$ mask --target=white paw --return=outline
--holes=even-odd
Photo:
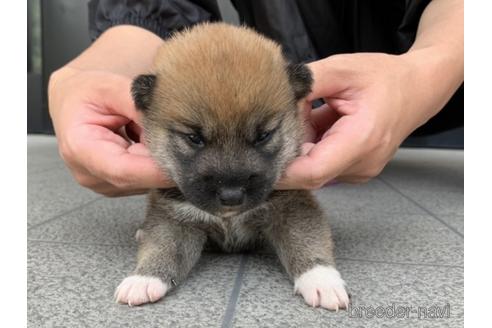
[[[301,294],[307,304],[316,307],[320,306],[327,309],[337,311],[342,308],[348,309],[349,298],[345,288],[345,283],[342,279],[338,271],[332,266],[327,266],[317,265],[312,269],[304,273],[296,279],[294,288],[295,292]]]
[[[156,302],[164,296],[168,289],[168,285],[156,277],[147,276],[133,275],[124,279],[117,288],[114,295],[117,302],[130,305],[129,306],[139,305],[151,302]]]

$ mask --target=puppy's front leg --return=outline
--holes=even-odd
[[[278,197],[271,197],[276,212],[271,214],[274,218],[270,227],[265,231],[265,235],[273,245],[282,264],[295,283],[295,292],[302,295],[306,303],[314,307],[320,306],[332,310],[348,307],[349,299],[345,288],[345,284],[335,266],[333,252],[333,246],[329,224],[317,204],[308,192],[300,191],[277,191]]]
[[[206,237],[204,232],[194,227],[180,224],[172,219],[160,218],[154,218],[150,214],[143,226],[137,233],[137,238],[139,246],[137,266],[133,274],[123,280],[116,290],[115,297],[118,302],[130,305],[138,305],[157,301],[163,297],[170,288],[183,281],[200,256]]]

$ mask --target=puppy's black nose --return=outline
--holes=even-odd
[[[239,187],[224,187],[220,188],[218,193],[219,199],[222,205],[225,206],[237,206],[242,204],[244,200],[244,193],[243,188]]]

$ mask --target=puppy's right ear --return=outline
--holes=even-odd
[[[144,111],[148,109],[150,105],[154,86],[156,81],[156,76],[151,74],[146,75],[140,75],[136,77],[132,84],[131,91],[133,99],[137,108],[138,109]]]

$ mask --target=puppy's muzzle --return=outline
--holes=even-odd
[[[218,191],[218,197],[221,205],[224,206],[238,206],[242,205],[245,199],[245,193],[244,188],[240,187],[221,187]]]

